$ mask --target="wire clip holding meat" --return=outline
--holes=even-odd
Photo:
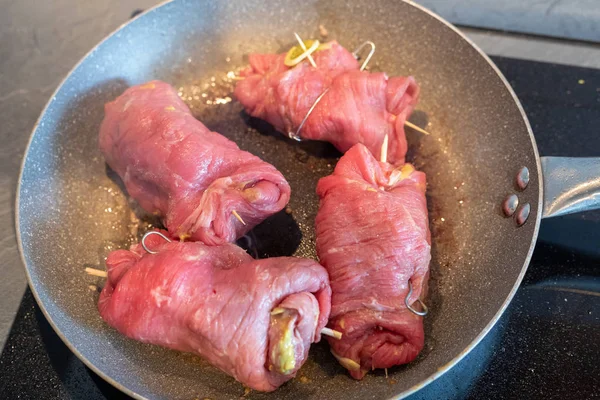
[[[289,138],[297,141],[301,141],[300,133],[303,126],[312,112],[320,101],[329,90],[327,87],[317,98],[313,104],[310,108],[298,127],[295,133],[293,132],[288,132],[288,136]],[[367,56],[360,67],[360,71],[363,71],[367,66],[369,62],[374,54],[376,47],[374,43],[370,41],[366,41],[356,48],[352,54],[354,58],[358,59],[361,52],[365,46],[370,46],[371,49]],[[297,39],[300,41],[302,39]]]
[[[371,41],[366,41],[363,43],[357,48],[353,51],[352,55],[358,60],[361,52],[365,46],[369,46],[372,48],[371,49],[367,56],[364,60],[360,68],[360,71],[363,71],[367,66],[370,60],[374,54],[376,49],[376,48],[375,44]]]
[[[159,253],[157,251],[153,251],[148,248],[145,242],[146,238],[149,236],[154,235],[152,234],[157,235],[164,239],[168,242],[170,243],[172,242],[167,236],[160,232],[156,231],[148,231],[142,238],[141,243],[144,250],[150,254],[155,254]]]
[[[304,124],[308,118],[312,111],[316,106],[317,104],[327,91],[327,88],[315,101],[301,122],[295,133],[293,132],[288,132],[288,136],[289,138],[297,141],[301,141],[300,132]],[[296,33],[294,33],[296,39],[306,54],[308,52],[301,37]],[[309,60],[313,67],[318,68],[314,60],[310,54],[308,55]]]
[[[319,95],[304,117],[295,133],[290,132],[288,135],[291,139],[293,139],[297,141],[301,141],[300,132],[303,126],[312,112],[319,102],[329,90],[329,88],[327,88]]]
[[[428,313],[428,308],[420,298],[416,300],[421,304],[423,311],[419,311],[411,307],[410,303],[409,305],[409,300],[412,294],[413,290],[411,281],[409,280],[408,282],[409,290],[407,295],[405,299],[405,304],[408,309],[409,310],[413,313],[420,316],[426,316]]]

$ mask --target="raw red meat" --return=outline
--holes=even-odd
[[[330,310],[330,289],[326,270],[313,260],[287,257],[255,260],[234,244],[207,246],[198,242],[167,242],[149,237],[146,244],[158,254],[146,254],[139,244],[129,250],[113,251],[107,258],[108,280],[101,294],[98,306],[103,319],[123,334],[133,339],[199,355],[215,366],[249,387],[261,391],[271,391],[293,377],[307,357],[310,344],[320,340],[320,332],[327,322]]]
[[[164,82],[154,81],[128,89],[117,99],[105,105],[105,116],[100,130],[99,145],[109,166],[121,177],[129,193],[146,211],[160,215],[171,235],[201,241],[207,244],[218,244],[234,241],[269,216],[281,210],[289,201],[290,187],[282,175],[274,167],[255,156],[238,148],[236,144],[218,133],[210,131],[194,117],[172,87]],[[232,212],[237,212],[247,225],[242,224]]]
[[[305,61],[291,68],[284,65],[285,54],[253,54],[249,56],[250,67],[240,73],[245,79],[237,83],[234,94],[250,115],[265,120],[284,133],[293,136],[311,107],[325,89],[329,88],[312,112],[301,129],[300,138],[327,141],[344,153],[358,142],[364,144],[375,156],[379,157],[384,135],[389,135],[388,160],[394,164],[403,163],[407,148],[404,127],[404,123],[416,105],[420,89],[412,77],[389,77],[383,73],[359,72],[360,66],[351,53],[334,41],[327,44],[329,48],[312,53],[317,69]]]
[[[412,361],[424,346],[423,319],[409,311],[404,304],[409,289],[408,282],[412,283],[413,293],[408,303],[412,305],[425,291],[430,259],[430,237],[425,192],[425,174],[417,171],[409,163],[399,168],[377,161],[365,146],[359,144],[350,149],[339,161],[333,174],[319,180],[317,192],[321,200],[316,220],[316,246],[321,263],[329,272],[332,291],[332,307],[329,327],[343,333],[342,340],[329,340],[333,353],[355,378],[360,379],[370,370],[377,368],[387,368]]]

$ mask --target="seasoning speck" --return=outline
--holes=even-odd
[[[583,79],[579,79],[578,82],[581,86],[582,85],[585,83],[585,80]]]
[[[323,24],[319,25],[319,32],[321,36],[325,38],[326,37],[328,36],[328,32],[326,28],[325,28]]]
[[[214,102],[214,104],[226,104],[232,101],[232,99],[228,96],[224,98],[217,98]]]

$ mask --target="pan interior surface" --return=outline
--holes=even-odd
[[[129,202],[97,149],[97,134],[103,115],[103,104],[120,94],[126,87],[156,78],[173,84],[198,118],[211,128],[237,142],[239,146],[275,165],[292,185],[291,213],[281,212],[255,229],[260,257],[288,255],[315,257],[313,221],[319,205],[314,189],[319,178],[331,173],[340,154],[328,144],[290,141],[260,122],[247,117],[231,94],[234,83],[230,75],[246,64],[248,53],[283,51],[293,44],[293,31],[306,38],[319,37],[319,24],[328,31],[328,36],[351,50],[368,39],[378,46],[370,65],[371,71],[415,76],[422,89],[421,100],[411,121],[422,126],[429,122],[430,137],[408,131],[409,160],[427,173],[429,207],[433,246],[425,348],[415,363],[390,370],[389,380],[380,372],[369,374],[362,382],[354,381],[334,359],[323,342],[312,347],[310,358],[298,376],[272,394],[251,393],[246,398],[311,399],[339,399],[392,398],[416,389],[463,352],[489,326],[517,284],[536,234],[540,187],[535,147],[517,102],[489,62],[459,34],[429,14],[408,3],[378,0],[368,2],[279,0],[270,2],[251,0],[203,2],[181,0],[165,4],[138,17],[105,40],[78,65],[55,94],[36,127],[24,163],[19,193],[17,226],[31,287],[47,317],[72,350],[98,373],[134,397],[152,399],[237,398],[245,392],[240,384],[196,357],[129,340],[102,322],[95,305],[104,280],[86,275],[84,267],[103,268],[107,253],[130,244],[154,223]],[[505,195],[516,192],[515,175],[525,165],[531,173],[529,187],[518,193],[521,203],[531,203],[531,220],[519,229],[512,218],[503,217],[500,206]]]

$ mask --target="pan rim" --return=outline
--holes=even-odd
[[[412,6],[437,20],[453,31],[478,52],[496,73],[503,83],[518,109],[526,126],[532,145],[536,161],[539,191],[535,225],[529,249],[520,272],[510,292],[498,311],[475,339],[458,355],[420,383],[388,399],[397,400],[402,399],[416,392],[442,376],[474,349],[496,324],[506,309],[519,288],[531,259],[539,231],[542,216],[543,190],[542,168],[537,144],[529,122],[524,110],[516,94],[502,73],[490,58],[470,39],[453,25],[434,12],[410,0],[401,0],[407,4]],[[164,6],[178,0],[164,0],[117,27],[87,52],[82,57],[68,72],[50,96],[33,127],[21,161],[16,191],[15,206],[15,228],[17,245],[22,263],[26,274],[28,285],[42,313],[53,329],[70,351],[90,369],[104,380],[119,390],[137,400],[150,400],[150,399],[126,387],[109,376],[97,367],[78,350],[66,337],[53,320],[41,299],[32,279],[24,253],[20,225],[20,198],[25,166],[35,134],[54,99],[77,68],[93,53],[103,44],[132,22]]]

